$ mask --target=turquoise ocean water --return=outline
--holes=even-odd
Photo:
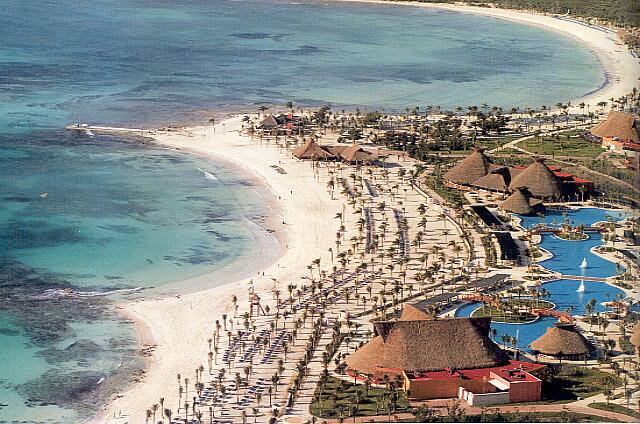
[[[0,281],[0,421],[53,422],[73,423],[91,415],[104,399],[128,381],[141,364],[130,323],[116,316],[113,300],[184,288],[171,283],[205,273],[242,259],[242,251],[258,247],[275,256],[277,245],[261,227],[270,211],[261,188],[229,165],[110,136],[78,137],[59,129],[70,122],[85,122],[124,125],[146,125],[205,120],[203,110],[226,111],[288,101],[305,105],[330,103],[336,109],[354,106],[404,111],[405,107],[490,105],[532,107],[577,98],[600,87],[605,80],[603,70],[585,47],[562,35],[504,21],[449,12],[396,6],[312,2],[303,4],[274,0],[240,1],[47,0],[7,0],[0,9]]]

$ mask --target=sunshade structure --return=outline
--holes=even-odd
[[[533,198],[526,188],[517,188],[506,200],[499,205],[500,208],[506,211],[523,215],[534,215],[544,210],[544,206],[541,200]]]
[[[483,148],[476,148],[476,150],[470,155],[455,165],[444,175],[444,179],[451,182],[459,184],[472,185],[476,181],[489,173],[491,168],[491,161],[485,154]]]
[[[311,139],[303,145],[296,148],[292,153],[295,158],[302,160],[326,160],[334,158],[334,155],[333,155],[315,142],[315,140]]]
[[[530,348],[536,353],[558,358],[571,359],[579,360],[588,357],[592,348],[591,344],[581,333],[577,332],[573,325],[557,325],[552,328],[547,328],[546,333],[531,343]]]
[[[267,115],[258,125],[257,129],[274,129],[278,127],[278,123],[276,119],[273,115]]]
[[[591,129],[591,134],[592,134],[603,139],[615,139],[628,142],[639,143],[640,141],[640,137],[635,119],[633,115],[618,111],[611,111],[606,120],[600,123]]]
[[[406,305],[402,315],[398,321],[382,321],[374,323],[377,336],[345,359],[350,370],[372,375],[377,378],[388,373],[411,371],[433,371],[449,369],[466,369],[490,367],[507,363],[508,359],[504,352],[490,340],[489,333],[491,318],[487,317],[477,318],[454,318],[432,319],[426,313]]]
[[[544,162],[543,158],[537,158],[531,165],[517,175],[510,183],[509,187],[512,191],[518,188],[527,188],[529,192],[533,196],[544,199],[559,199],[562,195],[562,187],[561,183],[554,174]]]

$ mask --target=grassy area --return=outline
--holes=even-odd
[[[510,148],[506,148],[498,151],[497,154],[512,155],[521,155],[522,153],[521,151],[514,149]]]
[[[351,382],[329,377],[321,392],[317,388],[314,400],[311,406],[311,413],[315,416],[322,418],[331,418],[336,419],[354,416],[371,416],[388,414],[390,410],[393,411],[393,390],[384,388],[373,387],[368,389],[362,384],[355,385]],[[412,408],[408,404],[404,391],[398,389],[395,413],[411,412]],[[322,404],[319,402],[322,397]]]
[[[558,134],[534,137],[518,143],[518,147],[520,147],[535,154],[563,156],[586,157],[594,158],[606,151],[600,145],[583,139],[577,136],[577,131],[573,130]]]
[[[599,416],[567,412],[565,413],[543,412],[537,413],[495,413],[465,417],[467,422],[489,422],[494,423],[505,422],[524,423],[528,422],[537,423],[579,423],[602,422],[617,422]]]
[[[478,317],[491,316],[494,322],[513,323],[522,323],[536,320],[537,316],[526,311],[515,311],[508,309],[497,308],[489,305],[483,305],[472,313],[472,317]]]
[[[590,403],[588,406],[592,408],[608,411],[624,414],[636,418],[640,418],[640,413],[620,405],[614,404],[610,404],[599,402],[594,403]]]
[[[563,366],[561,370],[554,375],[554,367],[548,367],[543,375],[543,379],[542,402],[546,403],[553,402],[563,402],[569,400],[576,400],[579,398],[585,398],[599,394],[619,386],[622,384],[622,380],[614,375],[595,369],[572,365],[570,366]]]
[[[525,310],[517,310],[521,307],[527,308],[531,307],[546,308],[553,308],[553,303],[542,300],[539,300],[527,298],[514,298],[502,302],[502,304],[500,308],[490,305],[484,305],[472,313],[472,316],[476,317],[491,316],[495,322],[517,323],[528,322],[536,319],[537,316]]]

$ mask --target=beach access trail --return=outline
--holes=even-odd
[[[279,237],[284,253],[273,265],[251,278],[258,293],[262,294],[270,292],[275,280],[294,281],[309,273],[307,266],[317,257],[329,263],[329,248],[333,245],[335,234],[335,216],[343,207],[338,200],[332,201],[326,189],[315,181],[312,167],[295,159],[272,145],[262,145],[238,134],[241,124],[241,117],[236,117],[213,126],[192,128],[171,132],[159,132],[153,137],[160,145],[231,161],[269,185],[281,207],[285,233]],[[206,365],[208,348],[207,341],[215,331],[215,320],[225,313],[233,317],[232,295],[237,295],[240,305],[247,304],[249,284],[248,279],[186,295],[144,300],[124,305],[126,314],[135,320],[145,345],[158,345],[150,360],[144,379],[130,387],[126,392],[116,395],[94,422],[145,422],[145,410],[169,392],[177,391],[177,373],[195,369],[200,364]],[[279,173],[272,165],[280,166],[287,174]],[[126,411],[129,416],[113,419]],[[176,411],[178,405],[164,405]]]

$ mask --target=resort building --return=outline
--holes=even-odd
[[[588,359],[593,348],[592,344],[580,333],[576,330],[575,325],[570,324],[568,325],[558,324],[551,328],[547,328],[547,332],[531,343],[530,347],[536,355],[543,355],[557,359],[580,360]]]
[[[618,111],[611,111],[606,120],[600,123],[591,129],[591,134],[599,138],[602,142],[602,146],[612,152],[627,155],[633,157],[637,156],[640,152],[640,132],[636,121],[634,115]]]
[[[370,163],[376,159],[376,155],[366,150],[356,143],[349,146],[331,145],[333,146],[321,146],[312,139],[295,149],[292,153],[295,158],[302,160],[340,160],[352,164],[357,164]]]
[[[535,159],[533,163],[527,167],[523,166],[506,166],[494,164],[484,153],[484,149],[478,148],[470,155],[452,167],[444,176],[444,180],[449,186],[461,189],[479,189],[502,193],[513,193],[518,189],[526,189],[531,196],[539,199],[555,201],[578,194],[590,193],[595,188],[592,181],[579,178],[568,173],[562,173],[558,167],[547,166],[542,158]]]
[[[320,145],[312,138],[303,145],[298,147],[292,152],[293,156],[300,160],[329,160],[334,158],[335,156]]]
[[[432,318],[421,310],[410,305],[405,305],[400,318],[393,321],[374,321],[375,337],[361,348],[346,358],[347,372],[353,376],[366,376],[379,383],[387,376],[391,378],[400,377],[410,398],[419,399],[460,398],[473,405],[481,405],[540,400],[541,394],[541,380],[531,373],[543,367],[539,364],[511,361],[505,352],[489,338],[491,317],[467,318]]]

